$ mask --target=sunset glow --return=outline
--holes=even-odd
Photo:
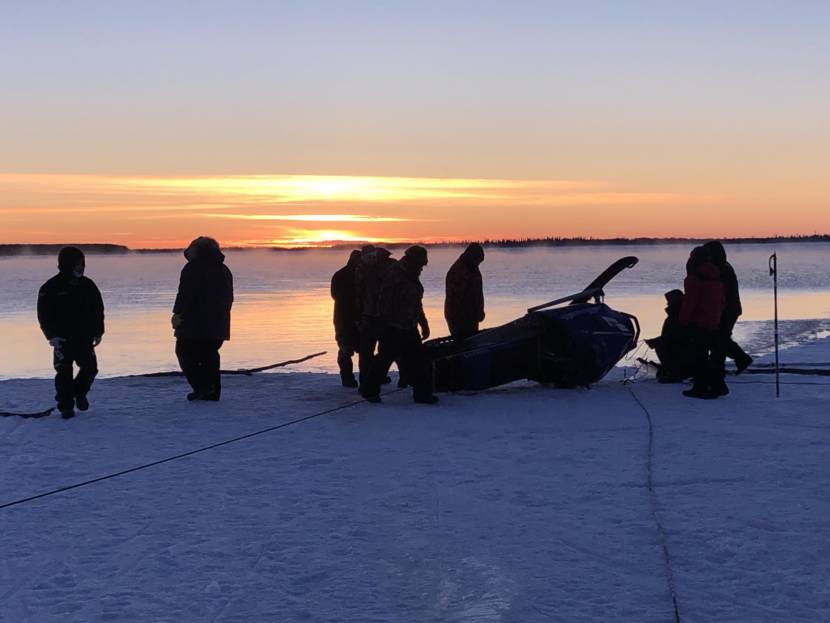
[[[118,243],[133,247],[179,247],[197,234],[208,234],[234,246],[304,246],[356,241],[444,241],[493,238],[563,236],[607,237],[622,236],[677,236],[769,235],[776,228],[756,218],[758,207],[770,199],[719,193],[672,192],[620,187],[603,181],[404,178],[293,175],[171,178],[125,176],[0,174],[0,218],[3,224],[0,242],[60,242],[66,239]],[[827,213],[803,208],[799,214],[788,214],[777,230],[786,233],[808,233],[830,229]],[[709,216],[706,227],[686,218],[690,211]]]
[[[330,4],[324,10],[311,3],[210,4],[170,11],[130,9],[106,2],[86,13],[59,2],[42,12],[35,3],[18,3],[2,20],[4,95],[0,110],[0,243],[109,242],[136,247],[179,247],[198,234],[213,235],[229,246],[307,245],[366,240],[438,241],[542,237],[715,237],[830,233],[830,143],[825,106],[830,93],[826,3],[723,3],[698,7],[679,3],[622,7],[617,3],[438,3],[433,7],[399,3]]]

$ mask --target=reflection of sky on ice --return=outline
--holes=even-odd
[[[228,263],[235,275],[236,300],[233,312],[232,339],[221,349],[225,368],[264,365],[326,349],[330,354],[301,366],[305,369],[334,371],[336,350],[331,323],[332,305],[328,290],[330,275],[345,262],[348,252],[320,250],[284,253],[262,251],[228,254]],[[578,291],[610,263],[624,255],[637,255],[641,263],[620,275],[606,290],[609,305],[639,317],[645,337],[657,334],[663,319],[664,291],[681,286],[688,245],[654,247],[605,247],[554,249],[489,250],[483,268],[487,301],[487,326],[494,326],[521,316],[529,306]],[[178,253],[119,256],[90,256],[87,273],[100,285],[107,305],[107,334],[98,352],[102,374],[113,375],[176,368],[169,317],[183,259]],[[821,324],[790,321],[830,317],[830,245],[823,244],[733,246],[728,251],[741,281],[744,316],[735,333],[752,349],[766,349],[772,339],[767,322],[773,314],[771,281],[766,260],[773,249],[779,253],[780,279],[779,313],[782,320],[782,333],[797,336],[821,329]],[[0,258],[0,325],[7,352],[0,362],[0,376],[49,376],[49,349],[39,331],[34,312],[37,287],[54,272],[55,260],[50,257]],[[447,333],[443,317],[443,277],[460,249],[433,249],[424,276],[427,313],[435,336]]]

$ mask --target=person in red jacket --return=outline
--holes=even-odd
[[[712,261],[707,250],[702,247],[697,247],[691,252],[687,267],[687,276],[684,281],[684,298],[679,317],[680,325],[688,329],[692,339],[692,346],[694,353],[694,383],[692,388],[682,393],[688,397],[711,399],[728,394],[729,390],[724,381],[723,369],[717,370],[717,363],[720,359],[717,351],[719,347],[718,331],[726,300],[724,286],[721,280],[720,271]]]

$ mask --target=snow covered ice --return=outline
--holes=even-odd
[[[657,526],[651,512],[646,481],[648,422],[632,391],[651,413],[654,427],[653,470],[659,517],[665,528],[682,621],[830,621],[830,498],[828,494],[828,377],[784,376],[781,399],[774,400],[773,375],[746,375],[730,380],[731,396],[714,402],[683,399],[678,385],[660,385],[648,377],[624,386],[621,368],[591,390],[558,390],[527,383],[470,395],[444,395],[436,408],[413,405],[409,391],[391,393],[380,406],[361,403],[191,456],[0,510],[0,621],[351,621],[673,621],[674,615]],[[186,403],[183,379],[101,379],[91,392],[92,409],[72,420],[0,418],[0,505],[140,465],[356,402],[354,392],[340,388],[334,374],[292,373],[225,378],[222,403]],[[37,411],[50,404],[51,380],[0,381],[0,409]],[[784,361],[830,362],[830,339],[820,339],[786,352]]]

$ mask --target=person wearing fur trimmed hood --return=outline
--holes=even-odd
[[[43,284],[38,293],[37,312],[40,327],[53,350],[53,365],[56,373],[55,382],[57,407],[65,420],[75,416],[74,407],[85,412],[89,407],[87,395],[98,372],[95,348],[101,342],[104,331],[104,304],[99,290],[94,282],[85,276],[85,257],[82,251],[75,247],[63,247],[58,256],[59,273]],[[73,363],[78,365],[78,375],[73,378]]]
[[[679,316],[680,325],[688,329],[691,337],[694,356],[694,381],[692,389],[682,392],[687,397],[711,399],[728,394],[729,390],[724,380],[724,368],[717,366],[720,361],[718,331],[726,301],[725,292],[718,268],[712,261],[707,251],[702,247],[696,247],[691,253],[687,266],[687,276],[684,281],[684,297]]]
[[[184,253],[187,263],[182,270],[171,321],[176,339],[176,354],[181,368],[193,391],[187,396],[188,400],[219,400],[221,393],[220,358],[219,351],[224,341],[230,340],[230,324],[233,299],[233,275],[224,263],[225,257],[216,241],[207,237],[200,237],[192,241]]]

